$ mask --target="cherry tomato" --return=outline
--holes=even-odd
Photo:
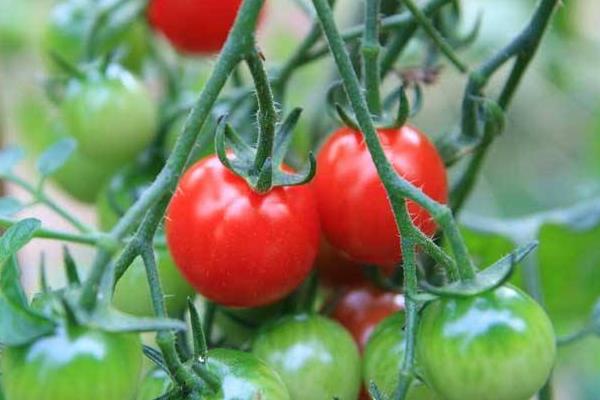
[[[142,381],[136,395],[136,400],[154,400],[158,398],[162,395],[168,392],[171,386],[172,382],[168,374],[163,369],[156,368],[149,371],[148,372]]]
[[[43,36],[42,43],[43,51],[47,57],[51,52],[58,53],[62,58],[74,65],[83,59],[85,51],[85,39],[91,27],[97,4],[86,0],[66,0],[55,5],[51,11]],[[118,18],[110,18],[99,31],[98,41],[100,50],[98,56],[103,56],[114,50],[122,51],[122,63],[133,70],[138,71],[141,67],[143,59],[148,49],[146,28],[139,22],[130,24],[126,29],[115,29],[114,23],[119,23]],[[54,61],[46,57],[46,61],[50,69],[56,69]],[[102,7],[109,7],[117,0],[109,0],[101,3]]]
[[[277,373],[258,358],[249,353],[228,349],[213,349],[208,352],[207,363],[207,369],[217,375],[222,385],[217,393],[207,393],[200,397],[204,400],[290,400],[290,396],[284,383]]]
[[[385,192],[361,133],[347,128],[341,128],[330,137],[319,152],[315,184],[319,209],[323,232],[332,245],[356,261],[366,264],[387,265],[398,263],[401,259],[399,233]],[[447,202],[448,193],[446,172],[443,161],[432,144],[423,133],[411,126],[406,125],[396,130],[379,130],[378,135],[388,158],[399,174],[420,188],[429,196],[435,200],[443,203]],[[416,226],[426,234],[432,236],[436,230],[436,224],[425,210],[413,202],[408,202],[408,208]]]
[[[81,80],[72,79],[67,88],[61,111],[67,131],[78,141],[78,148],[82,154],[99,164],[104,164],[121,166],[130,161],[142,150],[149,145],[154,136],[157,123],[156,108],[147,89],[129,73],[116,65],[111,65],[104,74],[94,74]]]
[[[119,166],[98,163],[83,154],[80,150],[76,149],[68,160],[51,178],[58,186],[79,201],[88,203],[93,202],[104,185],[116,171]],[[20,105],[18,112],[19,137],[22,143],[36,156],[61,139],[70,137],[62,121],[52,114],[47,103],[36,97],[29,97]]]
[[[114,177],[98,196],[97,205],[97,212],[100,227],[105,230],[111,229],[117,222],[122,212],[126,211],[152,182],[152,176],[138,173],[132,168],[126,168]],[[145,267],[140,257],[136,259],[117,283],[113,299],[113,304],[117,309],[130,314],[141,316],[154,316]],[[193,289],[181,275],[167,249],[158,249],[155,253],[158,271],[162,287],[165,294],[165,301],[168,313],[171,317],[180,317],[187,307],[187,297],[193,297],[195,293]]]
[[[323,238],[321,238],[319,249],[315,263],[315,267],[322,283],[327,286],[335,288],[356,284],[366,281],[361,265],[342,255]]]
[[[83,400],[130,399],[134,396],[142,366],[142,351],[140,338],[138,334],[109,333],[83,327],[60,328],[51,336],[43,337],[28,345],[4,348],[2,359],[2,382],[7,400]]]
[[[346,291],[338,301],[332,315],[333,319],[341,323],[352,335],[357,343],[360,350],[363,350],[371,334],[379,322],[390,315],[404,309],[404,297],[399,294],[388,292],[384,292],[367,284],[362,284],[354,287]]]
[[[399,374],[404,360],[405,350],[405,338],[404,331],[405,317],[403,312],[398,312],[386,318],[376,327],[366,345],[363,358],[363,379],[366,387],[371,381],[375,383],[384,396],[391,397],[399,382]],[[405,400],[441,400],[424,384],[418,381],[413,381]]]
[[[292,400],[315,399],[357,399],[360,387],[360,360],[357,348],[350,334],[340,324],[318,315],[303,315],[285,317],[267,326],[257,335],[251,352],[270,365],[281,377],[287,386]]]
[[[223,45],[234,22],[242,0],[199,0],[195,1],[183,0],[150,0],[148,12],[148,18],[151,26],[166,37],[175,48],[184,53],[197,54],[209,54],[218,52]]]
[[[417,339],[417,356],[425,380],[442,398],[450,400],[478,400],[492,397],[496,400],[529,399],[541,388],[548,378],[553,367],[556,354],[556,340],[551,322],[541,307],[527,295],[514,287],[504,286],[474,297],[442,298],[431,303],[424,309]]]
[[[319,224],[314,195],[311,185],[275,188],[266,194],[258,194],[249,187],[244,180],[225,168],[215,156],[210,156],[193,165],[185,174],[179,183],[166,214],[166,229],[168,245],[177,265],[189,282],[203,295],[214,302],[230,307],[255,307],[275,302],[293,291],[309,273],[317,251],[319,239]]]

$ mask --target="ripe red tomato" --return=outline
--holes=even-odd
[[[368,340],[375,328],[382,320],[396,312],[404,309],[404,297],[400,294],[382,291],[368,284],[360,284],[346,291],[338,301],[332,315],[333,319],[338,321],[351,333],[358,345],[361,352],[366,345]]]
[[[298,286],[310,272],[318,247],[320,230],[315,198],[312,186],[308,185],[276,188],[265,194],[259,194],[253,191],[244,180],[223,166],[216,156],[210,156],[195,164],[186,172],[179,184],[167,212],[166,227],[168,245],[177,265],[189,282],[204,296],[222,305],[236,307],[254,307],[275,302],[288,294]]]
[[[321,282],[327,286],[332,287],[342,287],[360,283],[366,281],[361,265],[342,255],[323,238],[321,238],[319,249],[315,263],[316,268]]]
[[[217,52],[221,49],[234,22],[242,0],[152,0],[149,5],[148,16],[150,23],[154,29],[160,32],[181,52],[195,54],[209,54]]]
[[[317,197],[323,232],[331,244],[358,262],[369,264],[386,265],[397,263],[401,260],[399,233],[385,192],[361,133],[348,128],[341,128],[330,137],[319,152],[316,182]],[[379,129],[378,135],[388,158],[399,174],[420,188],[429,196],[435,200],[443,203],[447,202],[448,192],[445,166],[436,149],[423,133],[411,126],[406,125],[399,129]],[[415,224],[427,235],[433,235],[436,230],[436,225],[427,212],[415,203],[408,201],[408,208]]]

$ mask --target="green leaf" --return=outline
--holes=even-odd
[[[423,286],[431,293],[441,296],[473,296],[493,289],[505,283],[510,277],[515,267],[518,263],[538,246],[538,242],[532,242],[524,246],[518,248],[489,267],[477,274],[473,280],[465,281],[457,281],[443,287],[435,287],[423,282]]]
[[[0,197],[0,216],[7,217],[12,216],[22,210],[24,206],[18,199],[8,196]]]
[[[28,307],[27,298],[20,282],[20,269],[15,257],[13,255],[3,266],[0,275],[0,291],[11,301],[16,304],[24,307]]]
[[[7,229],[4,234],[0,238],[0,265],[4,264],[7,260],[19,250],[33,238],[36,231],[41,225],[40,221],[36,219],[24,219]]]
[[[81,283],[76,264],[67,246],[63,246],[63,261],[67,280],[70,285],[78,285]]]
[[[12,146],[0,151],[0,175],[6,175],[11,172],[12,168],[19,162],[23,159],[25,154],[22,149]]]
[[[51,146],[41,154],[37,161],[36,166],[43,178],[51,175],[58,171],[68,160],[76,148],[77,142],[71,138],[63,138]]]
[[[20,297],[17,287],[7,287],[9,283],[3,282],[3,289],[0,293],[0,343],[7,346],[18,346],[26,344],[42,336],[48,335],[54,330],[55,326],[52,321],[34,312],[25,305],[17,298]],[[8,263],[4,264],[4,269],[19,270],[15,257],[11,257]],[[8,279],[7,275],[3,270],[3,280]],[[12,272],[7,274],[12,276]],[[8,289],[8,294],[4,291]]]
[[[539,236],[541,244],[538,253],[538,257],[541,281],[547,310],[557,329],[561,333],[566,333],[573,327],[583,324],[587,320],[589,311],[593,306],[600,295],[600,227],[586,230],[581,230],[563,225],[547,224],[541,228]]]

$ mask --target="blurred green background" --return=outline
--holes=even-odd
[[[506,132],[494,143],[474,192],[467,204],[464,215],[465,231],[473,252],[481,266],[489,264],[518,244],[533,239],[540,239],[541,245],[524,267],[532,271],[539,267],[546,302],[559,333],[566,334],[585,324],[593,304],[600,295],[600,30],[600,0],[569,0],[560,8],[533,64],[530,68],[508,114]],[[41,37],[51,4],[50,0],[0,0],[0,129],[3,145],[19,141],[16,113],[23,101],[33,93],[40,93],[40,86],[46,74],[41,50]],[[461,27],[467,32],[480,14],[483,18],[480,34],[473,46],[461,53],[470,65],[475,65],[510,41],[525,24],[535,5],[532,0],[464,0],[463,5],[464,19]],[[600,338],[591,338],[560,350],[556,390],[558,399],[600,400]],[[305,107],[306,111],[296,135],[298,149],[304,149],[309,138],[323,135],[333,124],[322,111],[325,84],[335,78],[331,60],[323,60],[301,71],[290,83],[288,105]],[[437,83],[426,87],[424,107],[413,122],[436,138],[448,132],[458,124],[465,78],[448,65],[444,65]],[[268,17],[260,35],[261,45],[269,63],[280,62],[295,49],[295,45],[309,28],[310,22],[291,0],[270,1]],[[397,69],[416,66],[423,56],[423,46],[418,40],[398,63]],[[40,250],[59,257],[60,252],[58,244],[39,241],[23,258],[36,261]],[[180,59],[191,75],[205,75],[213,61]],[[340,20],[348,26],[361,2],[340,0]],[[94,210],[55,190],[56,194],[89,220],[95,220]],[[33,290],[37,278],[33,268],[24,273],[28,289]],[[508,68],[493,81],[488,93],[493,94]],[[56,221],[40,209],[39,216],[51,225]],[[152,71],[143,70],[148,85],[153,86]],[[78,249],[78,256],[84,259],[89,255],[89,249]],[[524,282],[524,277],[518,273],[514,282]],[[459,164],[452,173],[461,170]]]

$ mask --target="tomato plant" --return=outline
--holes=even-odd
[[[97,199],[97,213],[100,226],[104,229],[111,229],[119,219],[121,213],[132,205],[143,191],[151,182],[152,177],[138,173],[134,167],[125,169],[113,177],[109,184],[104,187]],[[138,257],[125,273],[116,286],[113,299],[113,303],[118,309],[131,314],[142,316],[153,316],[153,311],[149,287],[147,282],[146,273],[142,260]],[[155,254],[160,278],[166,296],[165,298],[168,314],[175,317],[181,316],[187,304],[187,298],[194,296],[194,291],[181,275],[167,249],[157,249]]]
[[[298,315],[284,318],[266,326],[257,336],[253,344],[252,352],[269,365],[279,374],[287,386],[292,399],[327,399],[331,398],[356,399],[360,388],[360,373],[359,354],[350,334],[338,324],[324,317],[315,315]]]
[[[168,392],[172,384],[169,375],[163,370],[159,368],[154,368],[147,372],[140,385],[135,398],[137,400],[154,400],[159,397]]]
[[[425,380],[442,398],[467,400],[484,398],[492,393],[496,400],[530,398],[544,385],[553,367],[556,353],[556,340],[551,323],[542,308],[531,298],[516,288],[505,286],[475,297],[459,298],[445,298],[429,304],[424,310],[417,343],[418,358]]]
[[[384,265],[396,263],[401,259],[400,245],[398,239],[398,232],[392,211],[387,197],[361,133],[347,128],[341,128],[328,138],[318,154],[318,167],[315,184],[323,232],[332,245],[354,260],[362,263]],[[411,126],[406,125],[399,129],[378,130],[378,135],[386,154],[396,171],[406,179],[422,189],[425,194],[442,203],[447,201],[448,194],[446,171],[442,160],[433,145],[422,132]],[[436,224],[425,210],[413,202],[408,202],[408,208],[415,225],[427,235],[433,235],[436,230]]]
[[[242,0],[207,0],[190,2],[185,0],[151,0],[148,11],[148,18],[152,27],[164,35],[176,49],[185,53],[196,54],[211,54],[219,51],[223,45],[232,26]]]
[[[157,120],[156,108],[147,89],[131,74],[116,65],[111,65],[104,73],[94,74],[85,78],[71,80],[66,90],[65,98],[61,105],[61,112],[66,128],[71,135],[77,139],[80,151],[98,164],[121,165],[129,161],[150,144],[155,132]]]
[[[398,312],[386,318],[375,328],[366,345],[363,356],[363,376],[365,387],[373,382],[384,395],[391,396],[399,383],[399,375],[397,371],[401,370],[406,345],[404,329],[405,321],[405,316],[403,312]],[[411,386],[407,395],[406,400],[440,400],[433,391],[421,382],[415,381]]]
[[[284,297],[299,285],[309,272],[316,254],[319,237],[319,227],[314,195],[310,185],[276,188],[265,194],[257,194],[245,182],[222,165],[216,156],[210,156],[193,165],[182,178],[167,211],[166,230],[169,247],[177,265],[185,277],[202,295],[224,306],[251,307],[272,303]]]
[[[403,309],[404,305],[404,299],[402,295],[389,292],[384,292],[375,288],[370,285],[362,285],[352,287],[345,292],[337,302],[331,317],[338,321],[351,333],[358,345],[360,350],[362,351],[376,326],[381,321],[390,315]]]
[[[69,62],[76,63],[83,60],[86,55],[86,36],[91,28],[92,21],[91,17],[98,7],[110,7],[119,2],[112,0],[97,3],[86,0],[67,0],[58,3],[51,10],[42,40],[43,51],[48,59],[47,64],[52,69],[56,69],[49,57],[53,52]],[[117,49],[121,52],[121,60],[127,67],[137,71],[141,68],[142,61],[147,49],[147,36],[145,28],[139,21],[122,27],[118,18],[113,18],[99,33],[97,40],[99,44],[96,56],[101,56]]]
[[[132,398],[135,393],[142,365],[141,343],[138,334],[113,334],[83,327],[59,328],[53,335],[41,338],[30,344],[18,347],[8,347],[3,350],[2,359],[2,379],[5,395],[10,400],[32,400],[36,399],[59,400],[79,400],[83,398],[92,400],[121,399]]]

